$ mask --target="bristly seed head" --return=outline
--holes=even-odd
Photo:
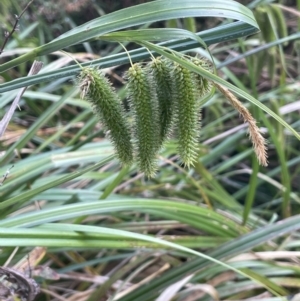
[[[156,158],[159,147],[159,127],[158,108],[156,93],[151,86],[151,80],[147,68],[143,68],[140,64],[134,64],[128,71],[126,75],[128,81],[127,88],[128,97],[134,117],[135,131],[134,129],[135,139],[135,147],[137,159],[140,169],[149,177],[154,177],[157,169],[157,160]]]
[[[254,151],[258,160],[259,164],[263,166],[268,166],[267,154],[267,150],[266,141],[262,135],[260,130],[256,123],[256,121],[246,107],[226,88],[214,82],[214,84],[218,89],[226,98],[235,109],[239,112],[242,117],[244,121],[248,123],[249,135],[251,141],[253,145]]]
[[[145,67],[140,64],[135,64],[130,67],[126,75],[127,79],[127,92],[134,122],[134,145],[132,145],[131,132],[128,121],[120,100],[111,85],[102,72],[94,68],[83,68],[79,78],[78,84],[81,91],[81,97],[86,99],[92,104],[94,111],[99,117],[108,132],[111,141],[121,162],[129,165],[133,160],[134,150],[140,170],[148,177],[154,177],[157,170],[157,155],[165,140],[170,134],[174,127],[178,134],[178,152],[183,163],[189,167],[197,160],[199,147],[200,123],[200,104],[199,99],[211,91],[213,83],[220,90],[249,125],[249,133],[260,164],[267,165],[266,144],[254,119],[248,111],[229,90],[209,80],[197,73],[191,72],[186,68],[164,58],[160,57],[155,59]],[[188,58],[191,62],[207,71],[212,73],[212,65],[204,58]]]
[[[94,82],[94,78],[92,77],[90,73],[84,70],[83,70],[81,75],[82,79],[79,85],[79,87],[81,91],[80,97],[83,99],[87,96],[91,83],[92,82]]]
[[[156,93],[158,101],[158,105],[160,129],[160,142],[157,148],[161,148],[165,140],[170,136],[174,122],[175,112],[174,99],[173,95],[172,82],[172,66],[170,61],[162,57],[158,57],[148,64],[147,66],[149,74],[150,74],[151,84]]]
[[[198,95],[199,98],[201,98],[206,94],[210,92],[212,88],[212,84],[211,81],[210,81],[201,75],[197,73],[193,73],[194,81],[195,81],[196,91]],[[209,72],[212,72],[212,68],[211,64],[208,60],[204,58],[199,58],[195,57],[190,60],[197,66],[200,67]]]
[[[87,99],[92,105],[94,111],[101,121],[109,133],[109,137],[116,150],[116,153],[121,162],[125,164],[131,164],[133,160],[133,148],[131,140],[131,134],[129,124],[127,120],[126,115],[121,103],[120,99],[108,80],[100,70],[93,68],[84,68],[79,76],[78,84],[81,91],[81,97]]]
[[[178,130],[178,152],[184,164],[189,167],[194,164],[198,155],[199,145],[198,140],[200,133],[199,110],[197,102],[197,96],[192,73],[186,68],[176,63],[174,65],[172,79],[173,77],[173,88],[174,98],[178,119],[176,126]]]

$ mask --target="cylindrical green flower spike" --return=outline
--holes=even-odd
[[[160,56],[147,65],[152,75],[153,87],[156,91],[158,102],[159,115],[160,131],[160,142],[159,149],[165,140],[170,134],[172,129],[172,125],[174,117],[174,106],[172,88],[172,77],[171,79],[172,70],[170,62]]]
[[[189,167],[196,161],[198,154],[198,140],[200,132],[199,111],[197,100],[197,96],[192,73],[187,69],[176,63],[175,62],[173,70],[173,80],[174,100],[176,104],[177,115],[178,121],[177,119],[178,139],[178,152],[184,164]]]
[[[133,160],[133,147],[131,139],[131,134],[129,125],[126,119],[125,113],[120,100],[117,94],[112,87],[109,81],[99,69],[91,68],[83,68],[79,76],[78,83],[82,92],[81,97],[87,99],[92,105],[95,114],[98,115],[100,120],[108,131],[110,139],[115,148],[118,157],[123,164],[130,164]]]
[[[139,64],[135,64],[128,70],[127,75],[128,83],[127,88],[129,99],[133,112],[135,123],[135,130],[136,142],[137,158],[140,169],[144,172],[146,176],[151,177],[155,175],[157,168],[157,163],[156,158],[159,142],[159,125],[157,103],[156,95],[152,88],[150,79],[146,69]]]
[[[194,79],[196,87],[196,91],[198,95],[199,98],[201,98],[206,94],[210,92],[212,88],[212,83],[208,80],[199,74],[198,73],[194,73]],[[212,72],[212,67],[210,63],[207,59],[194,57],[191,60],[195,65],[200,67],[206,70],[207,71]]]

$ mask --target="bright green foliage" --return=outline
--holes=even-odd
[[[84,68],[80,74],[79,79],[79,86],[82,91],[82,96],[86,98],[91,104],[96,115],[98,115],[100,120],[109,132],[109,137],[115,148],[118,157],[123,164],[130,164],[133,160],[133,148],[131,140],[131,135],[129,125],[125,117],[125,113],[120,100],[119,100],[118,96],[111,85],[108,80],[100,70],[92,68]]]
[[[197,95],[193,78],[195,76],[187,69],[178,64],[175,64],[173,75],[173,81],[174,99],[178,116],[176,127],[178,128],[178,151],[181,158],[185,165],[190,166],[196,161],[197,157],[199,132],[200,128],[199,115],[199,111],[197,103]]]
[[[149,70],[152,74],[153,86],[155,88],[157,96],[159,109],[160,137],[160,146],[170,134],[172,125],[174,120],[174,105],[172,89],[171,67],[170,63],[165,58],[160,57],[153,60],[149,65]]]
[[[151,83],[147,69],[143,68],[140,64],[135,64],[128,70],[127,74],[128,84],[127,89],[135,121],[135,130],[137,157],[140,169],[149,177],[154,177],[157,168],[156,156],[160,140],[159,137],[159,128],[158,108],[156,95],[151,86]]]

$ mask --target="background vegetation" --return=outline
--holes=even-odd
[[[20,260],[31,254],[27,263],[41,286],[42,293],[35,300],[118,300],[122,301],[169,300],[184,301],[201,300],[296,300],[299,293],[300,221],[300,153],[299,140],[286,128],[250,102],[241,99],[254,116],[268,141],[268,167],[259,167],[247,135],[247,127],[221,94],[216,93],[203,107],[199,158],[193,169],[185,169],[179,162],[174,141],[170,140],[159,156],[159,170],[155,178],[147,179],[135,167],[120,167],[101,124],[93,114],[89,103],[80,99],[73,72],[66,78],[66,72],[64,77],[54,76],[28,88],[22,98],[5,133],[0,139],[0,173],[4,175],[0,189],[0,264],[20,269]],[[259,33],[243,38],[212,44],[210,49],[221,77],[259,100],[299,132],[300,90],[300,12],[300,1],[240,1],[252,10],[261,29]],[[19,29],[8,42],[0,58],[2,64],[52,40],[71,29],[107,13],[147,1],[43,1],[35,0],[19,21]],[[25,78],[32,64],[32,60],[0,73],[0,117],[4,115],[18,91],[7,84],[14,80],[12,86]],[[67,47],[67,51],[81,63],[124,51],[118,44],[97,40]],[[201,18],[173,19],[144,25],[150,27],[177,27],[196,32],[228,24],[228,20],[207,17]],[[15,15],[21,12],[28,1],[2,0],[0,4],[0,23],[10,32]],[[58,52],[38,57],[44,64],[43,72],[57,71],[71,63],[71,58]],[[123,75],[130,65],[116,64],[105,70],[126,106]],[[208,56],[202,48],[195,48],[187,53]],[[138,48],[135,43],[125,43],[128,50]]]

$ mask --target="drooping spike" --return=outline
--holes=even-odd
[[[86,99],[91,103],[94,112],[99,118],[108,132],[108,136],[112,143],[116,151],[116,153],[121,162],[125,164],[131,164],[133,160],[133,148],[129,124],[126,118],[124,109],[123,108],[120,99],[108,80],[100,70],[95,68],[83,68],[78,79],[78,84],[81,90],[81,97]]]
[[[199,147],[198,140],[200,132],[199,111],[197,100],[197,96],[192,73],[187,69],[176,63],[175,62],[173,72],[173,82],[174,98],[176,105],[177,115],[178,121],[177,119],[178,141],[178,150],[180,157],[185,165],[189,167],[196,161],[198,154]]]
[[[149,79],[149,75],[146,69],[139,64],[134,64],[128,71],[126,76],[128,81],[127,87],[128,95],[132,110],[135,122],[135,136],[136,140],[135,143],[137,154],[137,158],[140,169],[149,177],[153,177],[157,170],[157,162],[156,157],[158,150],[159,140],[160,142],[159,133],[159,123],[156,93],[151,86],[151,80]]]
[[[169,60],[159,57],[154,59],[151,63],[149,63],[148,67],[152,76],[152,82],[153,87],[156,91],[158,102],[159,117],[160,127],[160,142],[159,149],[165,140],[169,137],[171,133],[174,120],[175,107],[174,106],[172,84],[172,68]]]

